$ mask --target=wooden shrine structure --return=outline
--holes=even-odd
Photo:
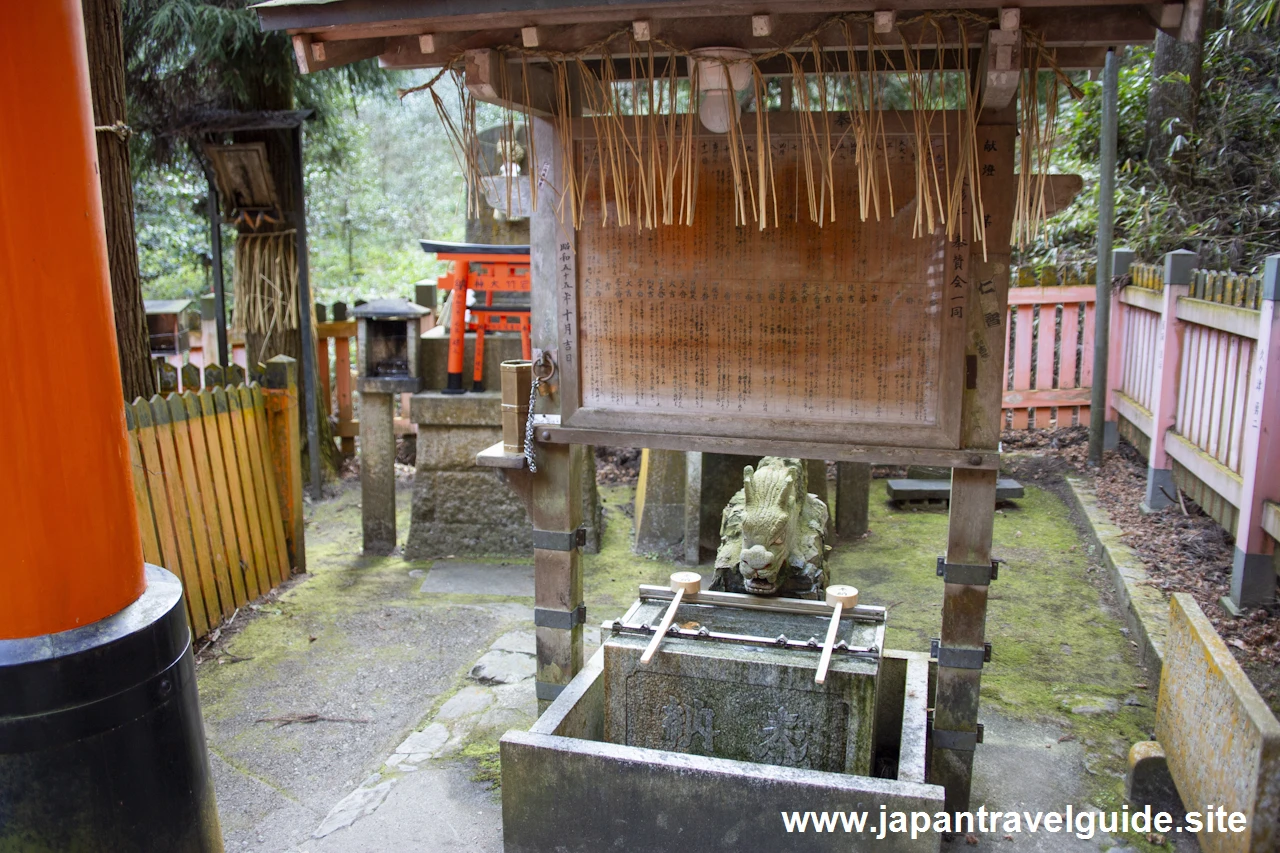
[[[1013,7],[977,0],[935,11],[928,0],[762,0],[755,2],[548,0],[271,0],[256,7],[264,29],[291,32],[299,67],[308,73],[374,57],[387,68],[440,68],[429,87],[438,105],[475,100],[499,104],[528,126],[535,209],[530,226],[534,373],[545,390],[535,410],[535,473],[524,472],[535,535],[538,696],[550,700],[583,667],[580,557],[572,533],[581,524],[580,476],[586,446],[600,444],[953,468],[949,534],[939,582],[942,606],[929,780],[945,787],[948,810],[967,809],[975,748],[989,590],[1011,245],[1041,216],[1056,96],[1044,97],[1041,79],[1072,88],[1065,71],[1102,67],[1108,49],[1199,26],[1204,3],[1035,0]],[[474,136],[454,126],[464,166]]]

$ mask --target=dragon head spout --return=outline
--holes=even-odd
[[[790,556],[796,542],[803,497],[798,487],[796,471],[792,467],[781,464],[769,464],[766,458],[758,470],[748,465],[744,470],[744,494],[745,512],[742,523],[742,548],[737,567],[749,592],[768,595],[776,593],[784,582]]]

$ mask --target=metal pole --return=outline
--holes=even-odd
[[[1117,146],[1118,86],[1118,58],[1115,49],[1107,51],[1103,75],[1097,245],[1093,383],[1091,391],[1091,413],[1088,455],[1089,465],[1101,465],[1104,447],[1109,344],[1109,331]]]
[[[227,337],[227,329],[224,274],[222,264],[222,247],[221,218],[219,196],[213,175],[208,174],[208,214],[210,230],[213,287],[215,298],[215,313],[218,354],[218,362],[224,367],[231,365],[232,360]]]
[[[294,171],[295,218],[300,327],[302,375],[300,381],[304,395],[312,499],[322,499],[321,460],[316,394],[316,350],[312,320],[312,298],[309,283],[309,273],[303,163],[302,127],[300,123],[294,130],[295,155],[293,163]]]

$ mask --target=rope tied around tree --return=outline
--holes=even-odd
[[[94,127],[95,132],[114,134],[121,142],[127,142],[134,134],[133,129],[122,120],[118,120],[110,125],[102,125]]]

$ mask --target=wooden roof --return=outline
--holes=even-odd
[[[1046,46],[1056,50],[1060,68],[1100,68],[1108,47],[1151,42],[1158,28],[1176,35],[1184,21],[1202,13],[1203,1],[1153,3],[1106,0],[1022,0],[1019,8],[1004,7],[999,0],[782,0],[706,2],[702,0],[646,0],[642,2],[610,0],[269,0],[256,6],[263,30],[292,33],[300,69],[308,73],[375,57],[387,68],[429,68],[445,65],[468,51],[509,45],[568,52],[582,49],[631,24],[640,32],[689,49],[707,46],[737,46],[759,53],[792,42],[832,15],[848,12],[912,15],[924,11],[951,12],[962,9],[991,16],[992,25],[1005,29],[1027,28],[1042,35]],[[1003,16],[1013,14],[1014,28]]]

